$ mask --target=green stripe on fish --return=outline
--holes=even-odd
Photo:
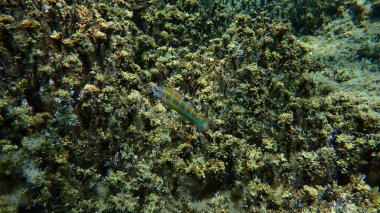
[[[193,102],[188,99],[173,89],[165,87],[153,86],[151,89],[155,96],[161,100],[166,107],[174,110],[178,112],[184,120],[197,124],[198,128],[198,133],[208,129],[210,126],[210,121],[202,116],[196,112],[196,108]]]

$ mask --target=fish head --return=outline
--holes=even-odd
[[[164,92],[162,88],[163,87],[155,86],[151,88],[151,90],[157,98],[161,99],[164,95]]]

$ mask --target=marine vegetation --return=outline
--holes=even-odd
[[[56,212],[234,212],[300,211],[375,212],[380,208],[380,130],[379,13],[379,1],[359,0],[310,1],[200,0],[150,0],[144,1],[128,0],[42,0],[14,1],[0,0],[0,212]],[[167,93],[166,100],[159,100],[151,90],[153,83]],[[184,110],[182,114],[167,110],[168,99]],[[195,119],[194,111],[212,121],[212,126],[203,118]],[[171,93],[169,88],[174,88],[181,93]],[[181,114],[192,122],[180,119]],[[202,127],[194,129],[193,122]]]

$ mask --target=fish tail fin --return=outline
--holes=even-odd
[[[212,123],[211,122],[209,119],[204,118],[204,122],[203,122],[199,124],[198,125],[198,132],[200,133],[204,131],[208,131],[206,130],[210,129]]]

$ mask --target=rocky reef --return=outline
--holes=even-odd
[[[313,211],[364,212],[376,212],[380,207],[380,118],[379,1],[335,1],[312,0],[276,1],[222,0],[216,1],[200,0],[160,1],[40,0],[14,1],[0,0],[0,212],[34,211],[113,212],[234,212],[299,211],[306,209]],[[212,128],[199,134],[194,126],[182,120],[179,115],[166,109],[150,92],[151,83],[175,88],[194,102],[198,110],[212,121]]]

